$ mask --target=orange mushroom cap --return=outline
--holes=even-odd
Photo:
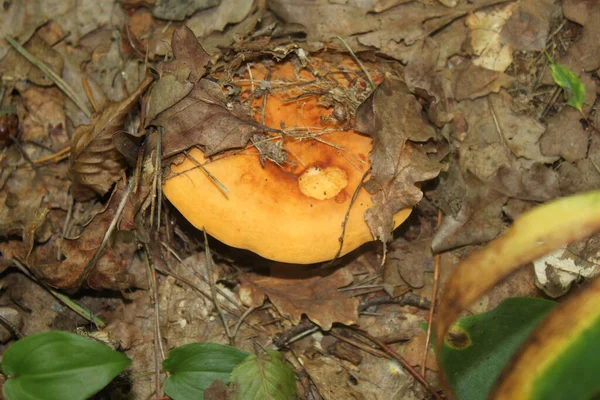
[[[272,161],[261,162],[260,144],[207,159],[201,150],[193,149],[188,153],[227,189],[228,195],[192,159],[186,159],[180,164],[171,166],[172,176],[164,182],[163,192],[173,205],[196,227],[231,246],[250,250],[266,258],[282,262],[306,264],[330,260],[338,254],[343,225],[348,212],[341,256],[374,239],[365,221],[364,212],[373,205],[371,195],[362,187],[356,192],[370,166],[369,156],[372,146],[371,138],[350,130],[341,130],[341,121],[331,121],[332,107],[324,103],[320,95],[300,96],[298,90],[305,94],[308,89],[302,85],[290,90],[287,82],[314,81],[315,75],[330,76],[340,73],[334,80],[346,90],[355,90],[357,84],[366,85],[352,59],[345,57],[338,64],[320,61],[310,74],[305,68],[299,71],[290,60],[271,67],[272,89],[267,96],[263,124],[276,128],[305,128],[302,136],[261,136],[256,140],[278,142],[288,157],[278,164]],[[244,90],[252,90],[266,75],[266,68],[261,63],[252,68],[252,81],[244,80],[241,85]],[[394,227],[400,225],[412,212],[409,207],[394,215]],[[263,103],[262,97],[252,99],[253,106],[260,107]],[[381,81],[381,72],[373,71],[374,79]],[[348,78],[350,67],[357,72]],[[349,206],[356,191],[353,207]],[[254,115],[258,121],[261,112]],[[283,90],[277,91],[278,84]]]

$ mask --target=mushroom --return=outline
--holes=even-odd
[[[340,121],[344,103],[355,108],[369,94],[368,85],[361,71],[350,57],[336,55],[333,60],[311,59],[310,71],[287,61],[267,67],[259,62],[251,67],[251,75],[237,82],[242,90],[242,95],[256,110],[255,119],[276,130],[281,130],[279,134],[255,134],[251,145],[242,150],[227,152],[209,159],[197,148],[190,149],[189,154],[194,160],[187,158],[180,164],[171,166],[172,176],[164,182],[163,192],[172,204],[195,226],[228,245],[250,250],[268,259],[289,263],[307,264],[331,260],[338,254],[344,221],[345,227],[340,255],[343,255],[374,239],[363,215],[372,205],[371,195],[360,185],[370,167],[369,154],[372,147],[372,139],[349,128],[351,120]],[[400,210],[394,217],[394,228],[399,225],[411,214],[411,208]],[[255,94],[256,88],[270,86],[263,111],[263,97]],[[384,74],[371,64],[372,79],[381,82]],[[207,172],[226,188],[227,195]],[[200,163],[206,171],[198,167],[196,161]]]

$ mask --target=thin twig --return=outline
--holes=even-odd
[[[256,307],[249,307],[238,319],[238,320],[235,325],[232,332],[231,341],[232,345],[235,345],[235,339],[240,328],[245,319],[255,310],[258,308]]]
[[[77,95],[73,89],[59,76],[49,67],[44,63],[39,60],[23,47],[15,40],[6,34],[5,38],[15,49],[18,52],[31,63],[38,68],[64,92],[84,113],[89,118],[91,118],[92,114],[85,104]]]
[[[204,276],[196,271],[185,263],[177,253],[175,250],[170,247],[165,243],[161,241],[161,245],[171,254],[175,257],[176,260],[186,268],[192,271],[192,273],[198,277],[208,285],[210,285],[209,280]],[[239,310],[244,309],[227,293],[218,287],[216,287],[217,292],[225,299],[235,306]],[[172,272],[167,272],[170,274]]]
[[[228,197],[229,193],[226,187],[209,171],[197,160],[186,151],[188,150],[184,150],[183,153],[191,160],[212,180],[223,193]]]
[[[96,250],[92,258],[84,269],[77,282],[76,286],[78,286],[89,277],[90,273],[97,262],[104,253],[105,248],[112,236],[113,231],[115,230],[129,198],[134,180],[131,180],[124,191],[122,199],[121,199],[114,216],[109,225],[99,246]]]
[[[212,255],[211,255],[209,246],[208,239],[205,229],[203,228],[204,239],[205,245],[205,250],[206,264],[209,282],[210,283],[211,291],[212,296],[215,307],[223,323],[226,334],[229,340],[232,345],[232,336],[228,324],[217,297],[216,288],[216,284],[214,280],[214,275]]]
[[[154,338],[155,360],[155,394],[158,396],[162,396],[161,373],[162,360],[164,359],[164,351],[162,345],[162,341],[160,329],[159,314],[159,304],[157,292],[158,290],[158,286],[155,269],[153,266],[152,258],[149,250],[147,246],[144,246],[144,251],[146,258],[146,263],[150,288],[154,310]]]
[[[363,175],[353,194],[353,195],[347,209],[344,220],[342,224],[342,233],[338,239],[340,244],[338,250],[336,254],[332,260],[325,264],[325,266],[330,266],[333,262],[339,258],[342,252],[347,223],[351,209],[357,198],[361,188],[363,187],[365,179],[371,171],[370,167]]]
[[[161,125],[158,129],[157,152],[157,167],[158,171],[157,188],[157,197],[158,195],[157,204],[157,235],[158,235],[160,228],[161,215],[162,207],[162,137],[163,129]]]
[[[33,275],[23,263],[15,259],[11,259],[13,263],[17,266],[17,268],[29,278],[43,287],[53,296],[73,311],[99,328],[104,328],[106,325],[103,320],[93,314],[92,312],[71,299],[67,296],[55,290]]]
[[[65,237],[68,233],[69,224],[71,219],[74,202],[73,197],[69,189],[68,196],[68,208],[64,223],[62,232],[59,238],[57,249],[57,260],[60,261],[62,256],[61,250],[63,241]]]
[[[0,325],[3,325],[15,338],[20,339],[24,337],[23,333],[13,324],[7,319],[1,315],[0,316]]]
[[[375,84],[372,79],[369,73],[363,64],[350,47],[347,43],[341,36],[337,36],[338,40],[340,40],[344,46],[346,48],[357,63],[365,75],[372,89],[375,89]]]
[[[151,196],[151,204],[150,219],[149,224],[151,230],[154,225],[154,220],[157,200],[158,194],[159,177],[162,173],[161,168],[161,149],[162,131],[160,127],[157,131],[157,136],[158,136],[156,148],[154,170],[152,183]],[[160,209],[157,218],[157,230],[160,229]]]
[[[420,383],[424,386],[426,390],[432,394],[437,400],[443,400],[439,394],[418,372],[402,357],[395,352],[388,346],[384,343],[378,339],[372,336],[366,332],[357,328],[352,328],[359,334],[368,339],[379,346],[383,351],[398,362]]]
[[[424,377],[426,376],[426,365],[432,327],[439,282],[441,256],[439,252],[435,257],[434,279],[433,284],[431,306],[429,311],[425,347],[423,352],[422,363],[422,367],[421,371]],[[437,227],[441,226],[442,218],[442,211],[438,209]]]

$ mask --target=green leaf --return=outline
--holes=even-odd
[[[441,363],[444,368],[447,378],[457,397],[462,400],[483,400],[488,398],[488,394],[504,367],[521,344],[535,327],[554,307],[556,303],[552,301],[532,298],[511,298],[504,301],[496,308],[488,312],[462,318],[457,321],[450,330],[444,342],[441,353]]]
[[[4,353],[2,364],[3,373],[9,377],[3,388],[3,395],[8,400],[84,400],[98,392],[122,371],[130,365],[131,361],[124,355],[98,342],[68,332],[52,331],[32,335],[18,341]]]
[[[591,399],[600,394],[600,381],[597,376],[600,369],[600,292],[600,278],[595,278],[571,294],[554,309],[548,315],[536,328],[502,372],[502,379],[496,385],[490,399],[497,400],[548,400],[571,399]]]
[[[171,374],[165,382],[164,387],[165,393],[175,400],[202,399],[204,394],[204,390],[217,380],[229,383],[231,373],[234,367],[248,357],[249,353],[230,346],[211,343],[193,343],[178,347],[170,351],[167,358],[163,362],[163,368]]]
[[[266,354],[258,356],[254,355],[250,356],[243,362],[234,369],[231,375],[231,381],[236,385],[235,396],[236,400],[260,399],[279,400],[292,400],[296,399],[296,378],[292,367],[288,364],[282,361],[282,357],[280,353],[276,351],[267,349]]]
[[[557,85],[561,87],[564,91],[564,95],[567,100],[567,104],[581,112],[584,101],[585,93],[585,87],[577,75],[564,66],[558,63],[554,63],[552,59],[550,65],[552,77]]]

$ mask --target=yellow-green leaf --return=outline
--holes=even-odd
[[[585,87],[584,85],[576,74],[561,64],[552,62],[552,59],[550,65],[552,78],[554,79],[555,83],[563,89],[565,98],[567,100],[567,104],[581,112],[584,101],[585,93]]]
[[[557,200],[538,207],[521,216],[505,234],[491,242],[482,250],[471,253],[457,268],[448,281],[441,298],[435,324],[436,342],[438,346],[442,343],[448,329],[461,313],[481,296],[515,270],[532,261],[573,241],[584,238],[600,229],[600,191],[594,191]]]
[[[520,351],[506,367],[502,380],[497,386],[490,399],[497,400],[516,400],[525,399],[538,400],[561,399],[589,399],[600,392],[600,380],[597,375],[600,370],[600,298],[600,279],[596,279],[571,296],[548,315],[524,344]]]

